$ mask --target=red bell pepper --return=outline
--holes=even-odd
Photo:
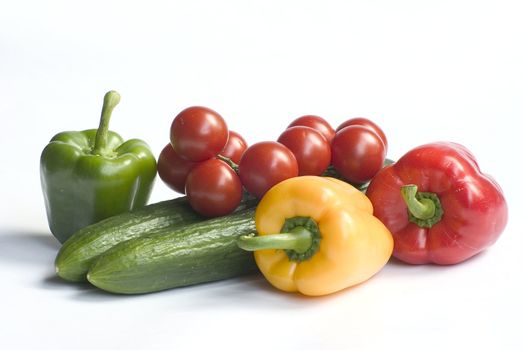
[[[389,228],[394,238],[394,256],[407,263],[416,264],[434,263],[443,265],[459,263],[475,255],[494,243],[502,232],[507,222],[508,212],[507,204],[500,186],[490,177],[482,173],[473,155],[465,147],[454,143],[441,142],[420,146],[408,152],[394,164],[384,168],[375,176],[367,190],[367,194],[374,207],[374,214]]]

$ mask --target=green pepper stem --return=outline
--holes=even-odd
[[[292,250],[300,254],[304,253],[309,250],[312,245],[313,239],[313,234],[307,228],[300,226],[292,228],[291,232],[258,236],[252,235],[247,235],[241,236],[237,242],[238,246],[242,249],[249,251],[272,249],[283,249]]]
[[[117,105],[120,101],[120,95],[115,91],[110,91],[105,94],[104,99],[101,115],[99,127],[96,134],[94,147],[92,153],[98,155],[103,155],[107,146],[108,133],[109,127],[109,123],[113,110]]]
[[[414,217],[418,219],[425,220],[434,217],[435,213],[436,207],[433,201],[427,198],[415,198],[419,188],[415,185],[406,185],[401,187],[401,193],[409,211]]]

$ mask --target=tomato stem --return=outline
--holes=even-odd
[[[217,159],[224,161],[226,163],[238,174],[239,170],[239,166],[229,158],[221,155],[217,155]]]
[[[327,169],[326,169],[321,176],[326,177],[332,177],[346,182],[350,184],[362,192],[365,193],[367,189],[370,184],[370,181],[363,183],[360,184],[347,181],[333,166],[334,165],[329,165]],[[394,164],[395,162],[394,160],[387,158],[386,157],[383,163],[383,168],[390,165]]]

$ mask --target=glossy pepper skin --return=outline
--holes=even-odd
[[[395,240],[394,256],[407,263],[416,264],[434,263],[444,265],[459,263],[477,254],[495,242],[503,231],[507,221],[508,211],[507,204],[500,186],[490,177],[482,173],[472,153],[463,146],[455,143],[441,142],[423,145],[408,152],[396,163],[383,169],[375,176],[367,190],[367,195],[374,206],[374,213],[391,231]]]
[[[57,239],[63,243],[75,232],[81,228],[111,216],[145,205],[148,201],[156,173],[156,160],[146,143],[140,140],[132,139],[125,142],[117,133],[108,130],[109,119],[112,111],[120,99],[118,93],[111,91],[106,94],[99,129],[79,131],[62,132],[54,136],[42,152],[40,160],[40,176],[50,230]]]
[[[333,293],[365,281],[378,272],[390,258],[393,246],[392,236],[386,227],[372,215],[372,205],[365,195],[350,185],[337,179],[312,176],[303,176],[288,179],[272,187],[261,200],[256,210],[255,219],[258,236],[242,236],[238,243],[241,248],[255,251],[255,257],[258,267],[269,282],[278,289],[289,292],[299,292],[306,295],[317,296]]]

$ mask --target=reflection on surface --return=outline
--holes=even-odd
[[[49,233],[33,232],[18,230],[2,230],[0,233],[0,263],[15,264],[29,264],[42,265],[52,263],[60,247],[60,243]]]

